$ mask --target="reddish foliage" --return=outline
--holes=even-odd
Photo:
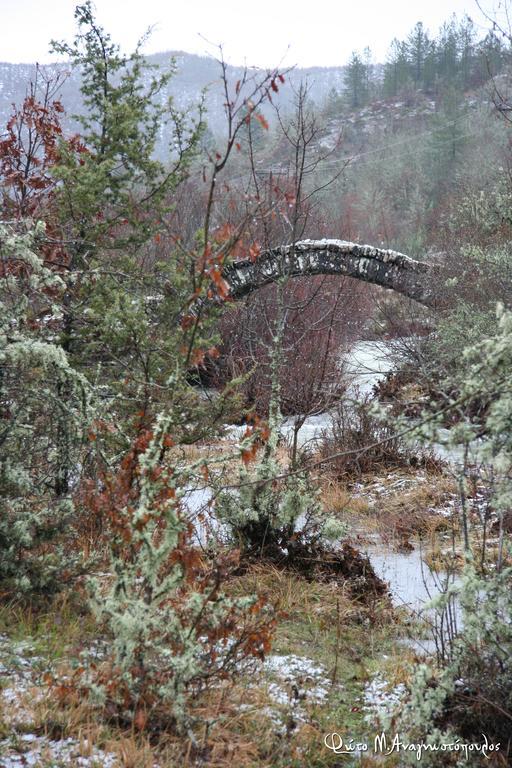
[[[268,122],[265,118],[261,113],[257,113],[256,112],[255,117],[259,122],[263,128],[264,130],[268,130],[269,126]]]
[[[55,207],[55,193],[58,183],[52,171],[61,162],[63,150],[74,155],[83,163],[81,156],[88,151],[78,135],[64,138],[61,121],[64,109],[60,101],[55,95],[60,85],[60,81],[44,80],[40,82],[41,76],[38,69],[35,81],[30,84],[27,95],[20,107],[13,105],[13,112],[0,139],[0,187],[2,191],[0,207],[5,217],[18,220],[25,218],[42,219],[46,224],[46,240],[40,247],[46,263],[58,269],[66,269],[70,260],[61,241],[57,214]],[[3,275],[16,269],[16,265],[2,264]]]
[[[197,695],[213,680],[229,680],[241,659],[252,657],[262,659],[269,650],[275,622],[274,616],[269,614],[267,601],[261,597],[248,607],[242,607],[235,600],[231,606],[223,600],[220,605],[225,607],[221,622],[211,610],[221,597],[222,585],[239,564],[239,551],[232,551],[218,555],[214,561],[207,560],[203,551],[193,545],[191,524],[184,524],[176,547],[162,567],[162,576],[177,565],[182,576],[181,583],[170,593],[159,598],[158,608],[171,608],[182,629],[165,633],[165,648],[178,658],[186,652],[192,633],[201,647],[201,663],[203,667],[197,677],[187,683],[192,695]],[[114,556],[134,563],[139,545],[134,534],[133,515],[139,502],[141,470],[140,458],[150,444],[153,432],[140,421],[138,433],[116,472],[103,473],[100,490],[85,489],[83,496],[92,512],[103,516],[104,523],[108,525],[108,537]],[[138,660],[130,671],[135,684],[129,685],[112,659],[89,667],[88,673],[107,693],[106,715],[117,720],[126,718],[126,712],[131,711],[131,723],[139,730],[143,730],[150,724],[165,727],[174,725],[167,706],[161,705],[155,692],[169,681],[176,672],[172,664],[158,666],[145,664],[146,649],[142,646],[133,657]],[[157,540],[165,523],[165,516],[159,517],[159,509],[170,498],[175,498],[175,489],[171,486],[173,471],[167,456],[167,449],[173,446],[172,436],[164,438],[160,464],[152,470],[150,479],[158,482],[159,491],[148,514],[137,522],[135,529],[141,532],[150,521],[155,524],[153,534]],[[84,668],[80,668],[64,682],[51,678],[47,679],[60,702],[88,694]],[[202,597],[203,607],[192,623],[187,600],[191,592]]]
[[[334,399],[344,383],[339,361],[341,352],[357,335],[367,318],[370,306],[367,286],[348,278],[332,277],[294,278],[287,286],[285,302],[289,307],[283,345],[281,388],[281,408],[284,415],[303,413],[316,413],[328,407],[330,399]],[[258,413],[263,416],[267,414],[270,391],[270,354],[276,313],[275,286],[269,286],[261,289],[250,296],[245,304],[235,305],[225,312],[220,321],[221,337],[220,356],[217,361],[210,360],[207,370],[213,384],[222,386],[235,377],[252,373],[242,385],[247,405],[256,407]]]
[[[42,198],[56,184],[50,172],[58,158],[58,142],[62,135],[60,119],[64,107],[57,100],[47,104],[38,103],[33,92],[25,98],[20,108],[14,106],[12,115],[7,124],[5,137],[0,141],[0,171],[3,181],[3,186],[9,193],[9,197],[4,200],[4,206],[18,217],[33,215],[41,203]]]

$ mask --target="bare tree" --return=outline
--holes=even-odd
[[[288,259],[276,249],[280,276],[273,286],[257,291],[244,306],[227,313],[221,324],[225,340],[222,357],[217,368],[219,378],[248,374],[244,388],[247,400],[261,412],[267,412],[273,386],[279,386],[279,408],[283,414],[293,415],[291,461],[294,466],[298,458],[298,434],[306,419],[327,410],[343,391],[339,362],[339,349],[354,330],[350,323],[357,315],[357,300],[362,294],[360,286],[355,289],[347,279],[321,277],[305,280],[294,280],[287,270]],[[253,135],[249,125],[248,135],[250,171],[253,194],[261,205],[252,221],[253,239],[263,248],[285,242],[289,251],[308,233],[317,235],[322,228],[322,192],[343,173],[347,163],[343,160],[330,178],[326,179],[320,167],[337,147],[325,152],[319,151],[320,130],[309,104],[309,87],[302,83],[296,92],[294,113],[287,118],[277,108],[278,134],[267,168],[263,170],[253,143]]]

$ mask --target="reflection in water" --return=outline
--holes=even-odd
[[[378,545],[371,545],[366,548],[366,552],[378,576],[388,583],[393,601],[396,606],[405,606],[417,613],[421,613],[429,601],[437,596],[446,588],[449,578],[446,574],[434,574],[423,561],[423,553],[418,549],[405,553],[395,552]],[[449,583],[454,583],[453,577]]]
[[[366,552],[378,576],[388,583],[392,600],[395,606],[408,608],[416,618],[421,619],[425,627],[425,637],[419,640],[416,633],[406,643],[417,652],[430,654],[437,653],[443,655],[449,647],[455,636],[462,627],[462,618],[460,606],[455,597],[451,598],[446,607],[431,607],[429,603],[452,586],[458,583],[457,575],[442,573],[433,573],[424,561],[424,554],[419,548],[407,553],[394,552],[381,545],[371,545],[366,548]]]

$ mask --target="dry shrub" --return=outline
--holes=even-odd
[[[184,489],[192,483],[193,471],[176,464],[168,451],[174,446],[169,430],[171,416],[158,417],[151,431],[140,424],[139,433],[117,469],[102,476],[101,491],[89,498],[90,508],[108,521],[111,575],[105,589],[98,579],[89,583],[90,603],[96,618],[111,640],[108,656],[96,662],[86,661],[68,680],[55,681],[54,692],[64,699],[78,691],[97,705],[105,720],[123,725],[132,725],[139,730],[180,730],[190,726],[190,707],[192,700],[213,685],[231,681],[242,665],[253,659],[261,660],[269,649],[274,620],[272,608],[256,595],[246,595],[233,601],[223,593],[223,584],[238,564],[238,552],[219,553],[210,562],[195,546],[194,531],[180,500]]]
[[[426,397],[433,394],[430,390],[423,387],[418,381],[418,371],[410,367],[403,367],[398,370],[390,372],[374,386],[374,392],[379,401],[391,404],[393,415],[404,414],[411,418],[418,417],[424,408]]]
[[[413,535],[425,536],[434,538],[436,532],[453,528],[454,522],[453,516],[447,517],[436,513],[436,510],[446,505],[447,501],[452,500],[456,490],[454,482],[450,477],[432,475],[427,482],[419,482],[408,488],[382,497],[376,505],[376,513],[381,533],[384,538],[397,538],[404,544]]]
[[[370,411],[368,396],[361,402],[352,404],[344,400],[340,402],[332,420],[332,429],[324,435],[320,448],[320,458],[325,459],[332,473],[336,478],[348,481],[368,473],[375,473],[387,470],[409,467],[429,467],[433,469],[441,464],[430,454],[413,450],[402,438],[397,437],[393,428],[377,419]]]
[[[337,276],[315,276],[289,280],[286,289],[287,319],[284,335],[280,377],[281,409],[283,415],[294,415],[300,413],[317,413],[328,408],[344,388],[339,369],[339,349],[357,337],[358,330],[367,321],[370,297],[368,286],[361,282]],[[227,308],[219,322],[219,330],[222,340],[219,360],[210,361],[208,380],[213,386],[222,387],[235,378],[242,377],[241,390],[247,406],[253,407],[261,415],[267,415],[271,391],[271,350],[277,321],[278,305],[275,285],[268,285],[251,294],[245,302]]]

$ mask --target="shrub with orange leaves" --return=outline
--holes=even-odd
[[[192,525],[187,521],[182,499],[200,473],[200,461],[180,468],[170,460],[169,451],[172,446],[171,416],[159,416],[152,430],[142,427],[115,475],[103,478],[103,490],[92,500],[96,508],[101,507],[110,524],[111,577],[107,589],[97,581],[89,583],[93,610],[112,637],[111,655],[103,664],[84,666],[75,682],[101,706],[107,716],[142,727],[150,726],[182,728],[190,724],[190,697],[195,697],[215,681],[230,680],[244,660],[262,659],[269,648],[273,623],[272,608],[255,595],[231,600],[222,590],[222,582],[237,563],[238,552],[209,562],[192,543]]]

